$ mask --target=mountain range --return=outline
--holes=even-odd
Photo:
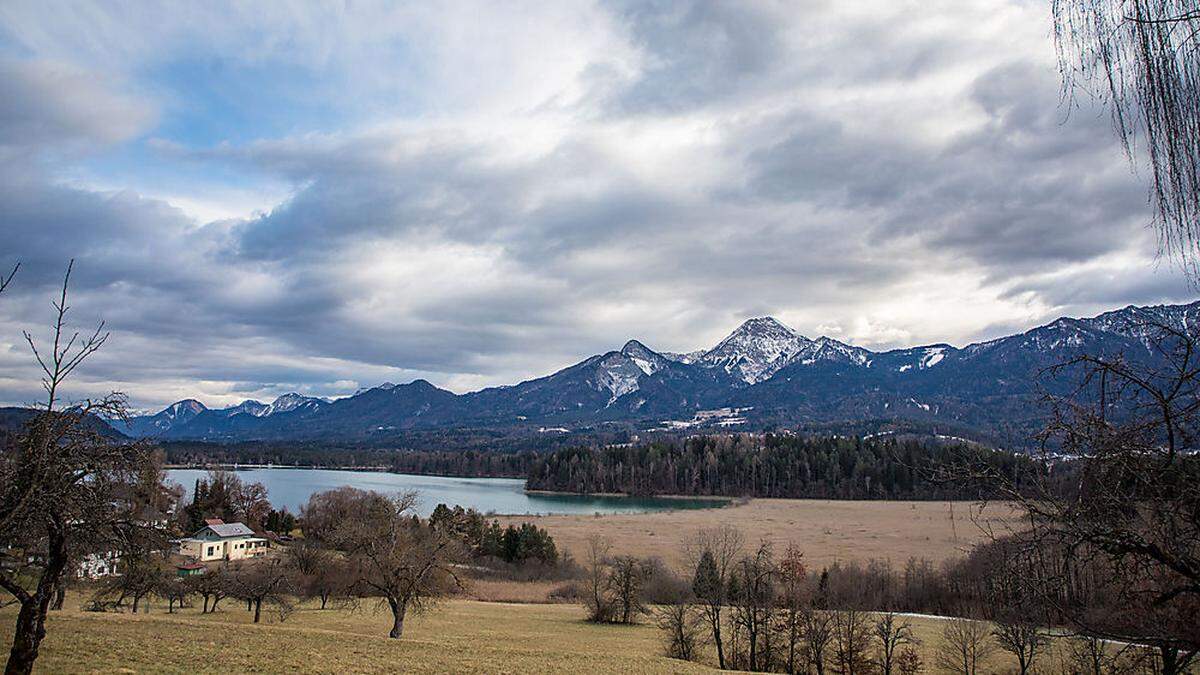
[[[210,409],[193,399],[178,402],[155,414],[133,418],[118,428],[127,435],[211,441],[275,440],[384,439],[417,430],[502,428],[537,434],[574,432],[613,425],[630,431],[711,428],[759,429],[848,425],[879,429],[907,425],[999,444],[1019,445],[1040,425],[1039,393],[1047,386],[1044,370],[1079,354],[1122,354],[1131,360],[1156,360],[1148,325],[1168,325],[1194,333],[1200,324],[1200,301],[1184,305],[1128,307],[1085,319],[1063,318],[1019,334],[957,348],[946,343],[877,352],[826,337],[810,339],[771,317],[749,319],[710,349],[682,354],[656,351],[633,339],[620,349],[593,356],[548,376],[459,395],[420,379],[406,384],[383,384],[334,401],[288,393],[269,404],[251,400],[225,409]]]

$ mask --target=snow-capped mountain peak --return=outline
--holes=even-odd
[[[288,412],[302,408],[314,409],[322,405],[326,402],[321,399],[302,395],[291,391],[276,398],[268,407],[264,415],[270,415],[278,413]]]
[[[244,401],[236,406],[222,409],[216,412],[225,417],[231,417],[238,414],[247,414],[257,417],[267,415],[271,407],[256,400],[251,399]]]
[[[668,360],[663,356],[651,350],[637,340],[629,340],[621,350],[621,354],[630,359],[647,375],[651,375],[667,366]]]
[[[772,317],[761,317],[747,320],[713,348],[694,361],[698,364],[721,368],[750,385],[767,379],[790,362],[793,357],[813,345],[812,341]]]

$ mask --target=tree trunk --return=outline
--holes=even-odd
[[[61,583],[55,588],[54,598],[50,608],[52,610],[62,610],[64,606],[66,589]]]
[[[389,604],[392,610],[393,616],[393,626],[389,634],[389,638],[397,639],[401,638],[403,632],[403,628],[407,606],[407,602],[403,600],[389,599]]]
[[[4,675],[27,675],[31,673],[38,654],[40,644],[45,635],[45,621],[48,611],[53,589],[58,586],[67,561],[65,536],[58,530],[52,530],[49,539],[47,562],[35,591],[21,603],[9,656]]]
[[[21,604],[16,624],[16,632],[14,636],[7,665],[5,671],[6,675],[28,674],[32,672],[33,665],[38,655],[39,644],[45,633],[43,624],[38,621],[39,607],[47,604],[35,594]]]
[[[718,657],[719,667],[722,670],[726,669],[725,658],[721,633],[721,626],[720,609],[718,604],[712,613],[712,623],[713,635]]]
[[[133,597],[132,613],[136,614],[138,611],[140,599],[140,595],[135,594]]]
[[[1180,675],[1186,672],[1189,665],[1197,653],[1196,651],[1182,652],[1179,649],[1170,647],[1159,647],[1162,664],[1162,675]]]
[[[203,599],[203,603],[202,614],[208,613],[209,609],[209,596],[204,594]]]
[[[254,616],[253,623],[259,623],[260,619],[261,611],[261,606],[262,602],[261,598],[254,599]]]

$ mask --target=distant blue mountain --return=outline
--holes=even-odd
[[[387,437],[415,430],[513,428],[540,434],[615,424],[631,430],[712,428],[755,429],[783,426],[881,421],[907,421],[969,433],[979,439],[1019,445],[1041,423],[1036,399],[1045,381],[1043,370],[1079,354],[1123,354],[1129,359],[1151,361],[1160,357],[1152,348],[1149,326],[1161,323],[1195,333],[1200,324],[1200,302],[1183,305],[1126,308],[1085,319],[1063,318],[1020,334],[958,348],[943,343],[875,353],[825,336],[811,340],[770,317],[749,319],[711,349],[682,354],[658,352],[633,339],[619,350],[596,355],[551,375],[513,385],[457,395],[421,380],[401,385],[385,384],[333,402],[289,393],[268,405],[251,400],[230,408],[211,411],[195,400],[183,400],[154,415],[134,418],[121,430],[134,436],[217,441],[355,439]]]

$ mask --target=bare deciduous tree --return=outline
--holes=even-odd
[[[321,609],[326,609],[330,601],[336,598],[340,601],[337,605],[342,606],[351,599],[350,593],[352,584],[351,571],[344,557],[337,553],[323,548],[308,540],[302,540],[288,548],[285,557],[294,576],[293,585],[296,591],[302,598],[319,600]]]
[[[1019,611],[1002,612],[994,619],[995,623],[993,634],[1000,649],[1008,652],[1017,658],[1020,675],[1028,675],[1035,660],[1047,641],[1037,621],[1028,613]]]
[[[614,556],[609,563],[608,588],[612,595],[612,599],[615,606],[614,619],[617,623],[630,624],[636,622],[638,616],[646,612],[642,599],[643,588],[648,571],[645,565],[633,555]]]
[[[673,601],[660,605],[654,612],[656,625],[664,632],[665,653],[672,658],[690,661],[695,658],[698,645],[701,643],[701,635],[704,629],[704,619],[690,602],[686,595],[680,594]]]
[[[983,472],[987,481],[1025,513],[1020,526],[994,543],[1019,565],[1020,590],[999,576],[995,582],[1011,587],[991,605],[1012,609],[1033,598],[1041,610],[1081,634],[1154,646],[1160,651],[1164,672],[1174,674],[1200,651],[1200,625],[1194,619],[1200,612],[1200,457],[1193,453],[1200,438],[1200,347],[1195,324],[1172,325],[1144,321],[1125,328],[1143,344],[1119,354],[1085,354],[1048,370],[1046,402],[1049,420],[1042,435],[1042,465],[1050,469],[1018,485],[993,473]]]
[[[732,611],[732,620],[735,627],[745,635],[745,668],[752,671],[768,668],[771,659],[770,638],[775,597],[776,570],[771,543],[763,540],[753,554],[743,556],[733,567],[730,573],[728,596]],[[742,655],[737,653],[739,662]]]
[[[869,650],[872,634],[872,627],[867,613],[855,607],[850,607],[834,613],[834,653],[837,672],[841,675],[860,675],[871,672],[873,665],[869,656]]]
[[[394,623],[388,637],[401,638],[408,610],[422,611],[432,606],[439,597],[464,587],[455,569],[466,557],[460,542],[452,536],[425,525],[414,517],[418,494],[412,491],[390,497],[348,487],[313,495],[304,510],[307,537],[311,523],[313,536],[343,553],[348,561],[355,592],[364,597],[377,597],[391,609]]]
[[[778,564],[778,587],[777,614],[774,626],[783,638],[787,673],[796,673],[800,664],[799,659],[802,652],[802,638],[804,613],[810,602],[809,594],[807,572],[803,559],[803,553],[794,545],[789,544]]]
[[[594,622],[606,622],[611,620],[614,609],[607,591],[607,568],[612,544],[605,538],[598,535],[592,535],[588,540],[585,555],[586,585],[584,601],[588,611],[588,620]]]
[[[727,591],[730,571],[735,561],[741,553],[743,542],[741,533],[728,525],[719,528],[699,531],[689,546],[688,554],[694,571],[692,590],[700,604],[701,612],[709,628],[717,654],[719,667],[725,669],[726,663],[722,626],[723,622],[722,611],[727,602]]]
[[[942,639],[937,648],[936,655],[936,663],[942,669],[962,675],[976,675],[981,664],[993,653],[995,648],[991,638],[991,630],[986,623],[963,618],[946,620],[942,632]]]
[[[6,672],[10,674],[31,672],[44,636],[47,611],[63,582],[73,555],[124,549],[132,537],[156,535],[139,516],[140,507],[131,500],[143,469],[154,459],[147,445],[121,442],[107,435],[96,417],[116,418],[125,415],[125,399],[119,393],[73,405],[61,404],[63,383],[108,340],[102,321],[92,332],[79,334],[68,327],[68,291],[73,264],[68,266],[61,293],[53,305],[55,312],[49,349],[43,349],[30,333],[24,335],[43,374],[44,399],[15,442],[0,448],[0,546],[9,564],[0,567],[0,586],[20,603]]]
[[[291,578],[287,568],[279,558],[274,559],[242,561],[232,566],[226,576],[229,596],[246,601],[248,609],[254,612],[253,622],[259,624],[264,603],[276,610],[280,619],[285,619],[293,609],[291,594]]]
[[[899,617],[895,613],[888,612],[879,616],[872,625],[873,635],[877,642],[879,649],[877,663],[881,675],[892,675],[898,657],[904,647],[920,643],[914,633],[910,622]]]
[[[805,658],[818,675],[824,675],[828,651],[834,635],[834,616],[829,612],[808,607],[805,611],[803,618],[803,639]]]
[[[228,596],[230,584],[226,567],[209,567],[201,574],[187,577],[183,580],[189,588],[192,594],[202,596],[202,613],[216,612],[220,600]]]

